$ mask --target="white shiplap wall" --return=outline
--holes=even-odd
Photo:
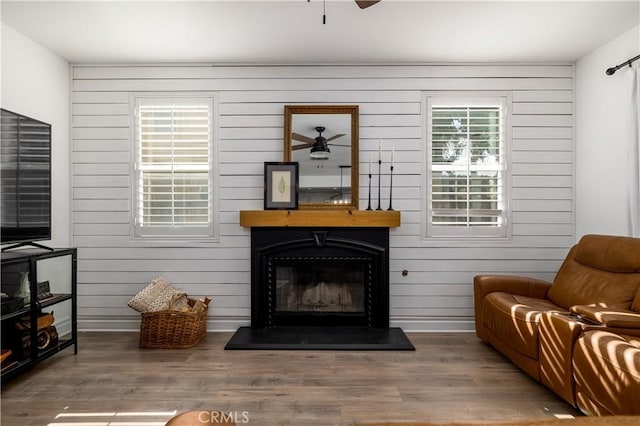
[[[574,238],[573,65],[478,65],[366,66],[73,66],[72,113],[73,244],[78,247],[79,324],[81,329],[138,329],[139,317],[125,303],[155,276],[161,275],[192,296],[209,295],[214,297],[209,330],[233,330],[250,322],[250,293],[249,230],[239,227],[239,209],[262,209],[263,161],[282,161],[284,104],[359,104],[361,158],[368,162],[369,152],[376,152],[379,137],[387,150],[395,145],[394,208],[402,211],[402,227],[391,230],[391,324],[410,330],[471,330],[473,326],[472,278],[479,273],[523,274],[551,280]],[[423,91],[511,91],[513,96],[512,140],[512,182],[513,238],[508,243],[429,244],[421,238],[423,162],[422,96]],[[129,239],[131,179],[130,93],[147,91],[216,92],[218,107],[217,146],[219,162],[219,242],[203,247],[139,247]],[[361,207],[366,207],[366,179],[361,175]]]

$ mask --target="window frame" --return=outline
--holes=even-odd
[[[130,239],[140,245],[146,245],[187,243],[191,244],[215,242],[219,242],[219,172],[217,127],[218,107],[216,94],[212,92],[186,93],[180,92],[143,92],[141,93],[131,93],[129,101],[131,126],[131,151],[130,172],[131,180]],[[181,227],[161,226],[145,227],[141,226],[139,222],[141,197],[140,191],[142,171],[139,165],[140,159],[141,147],[139,117],[139,108],[141,104],[156,101],[159,105],[173,101],[184,104],[192,100],[196,101],[200,104],[206,104],[209,108],[208,188],[209,196],[209,223],[205,226]]]
[[[474,242],[487,241],[492,242],[511,241],[512,233],[512,225],[511,198],[512,194],[511,181],[511,169],[512,129],[511,125],[512,105],[512,93],[505,91],[469,91],[465,92],[423,92],[422,105],[424,161],[422,185],[422,240],[430,242]],[[470,107],[488,104],[500,105],[503,109],[501,120],[501,130],[502,134],[500,152],[502,175],[501,182],[502,196],[501,226],[436,226],[432,221],[432,175],[433,171],[432,162],[432,106],[453,106]]]

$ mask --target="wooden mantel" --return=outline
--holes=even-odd
[[[242,210],[240,214],[240,225],[244,227],[309,227],[313,226],[334,227],[400,227],[400,211],[334,210]]]

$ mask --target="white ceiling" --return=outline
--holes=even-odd
[[[639,23],[639,1],[543,1],[529,2],[513,0],[495,1],[416,1],[386,0],[361,11],[352,0],[326,1],[327,24],[322,24],[323,0],[255,1],[71,1],[1,1],[2,22],[73,63],[165,63],[190,62],[252,64],[342,64],[465,62],[563,62],[576,60]]]

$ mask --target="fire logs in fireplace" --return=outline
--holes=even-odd
[[[290,309],[293,306],[295,310],[306,311],[324,311],[351,312],[353,306],[350,288],[343,283],[327,283],[321,281],[317,283],[307,286],[301,294],[297,291],[292,292],[293,299],[293,303],[286,308]]]

